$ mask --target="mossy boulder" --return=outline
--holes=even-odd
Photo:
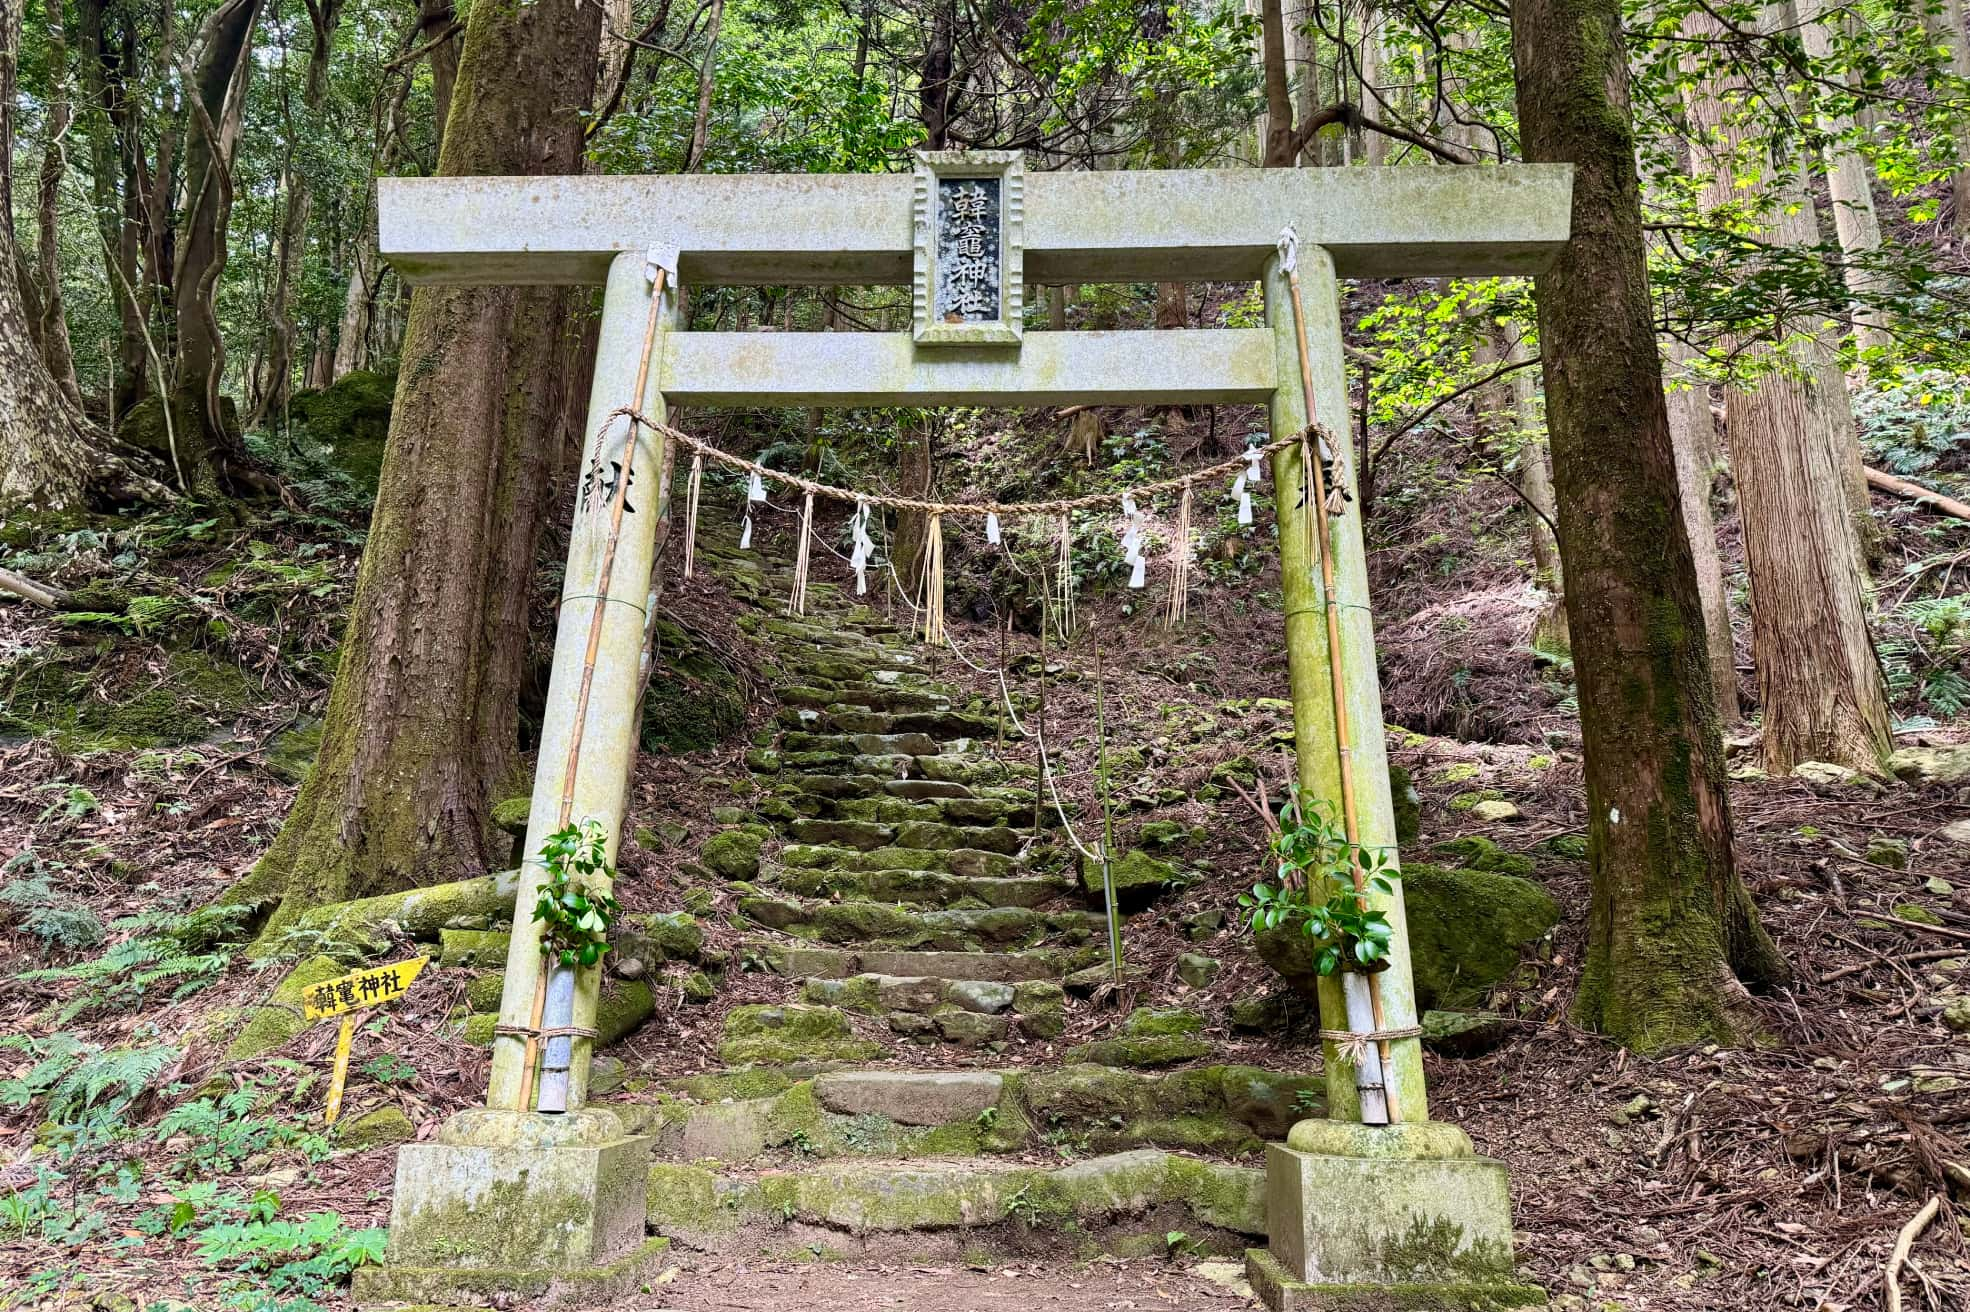
[[[328,387],[295,393],[289,404],[289,418],[305,427],[310,438],[320,445],[333,463],[360,487],[372,492],[377,487],[390,421],[396,383],[396,373],[354,370]]]
[[[1109,865],[1118,905],[1124,912],[1133,912],[1147,907],[1165,892],[1184,883],[1183,873],[1178,866],[1152,856],[1140,849],[1130,849],[1115,857]],[[1105,901],[1103,870],[1099,861],[1084,856],[1081,871],[1082,884],[1091,902],[1099,905]]]
[[[285,782],[298,785],[305,783],[312,771],[322,738],[323,726],[321,721],[315,720],[278,734],[269,744],[262,759],[268,771]]]
[[[274,989],[264,1003],[246,1009],[241,1018],[245,1022],[225,1052],[225,1062],[235,1063],[254,1059],[277,1049],[300,1033],[310,1024],[304,1017],[302,1003],[305,989],[347,973],[348,967],[332,957],[320,955],[301,962]]]
[[[53,737],[66,751],[124,750],[187,745],[210,740],[252,702],[257,691],[236,665],[198,649],[181,649],[164,653],[161,659],[136,664],[112,652],[95,661],[72,650],[16,663],[0,681],[0,733]]]
[[[698,961],[705,942],[704,930],[696,917],[686,912],[679,911],[626,917],[617,947],[619,951],[650,963],[669,960],[692,962]]]
[[[492,812],[493,824],[502,831],[516,838],[524,837],[531,813],[531,798],[526,796],[505,798],[494,805]]]
[[[1420,813],[1421,799],[1408,770],[1401,765],[1389,763],[1388,774],[1398,847],[1406,847],[1418,841],[1420,836]]]
[[[1435,844],[1431,849],[1431,853],[1458,868],[1530,878],[1534,872],[1534,861],[1529,857],[1504,851],[1493,840],[1477,835],[1467,835]]]
[[[700,849],[700,861],[718,875],[729,880],[751,880],[759,874],[763,842],[759,834],[743,828],[730,828],[712,836]]]
[[[1542,939],[1559,922],[1558,902],[1543,888],[1527,879],[1491,872],[1414,864],[1404,866],[1402,880],[1418,1008],[1470,1006],[1482,1001],[1489,988],[1512,975],[1524,950]],[[1318,982],[1305,936],[1295,926],[1261,933],[1255,942],[1260,957],[1297,990],[1312,997]]]
[[[595,1023],[596,1035],[595,1046],[601,1048],[617,1042],[639,1028],[655,1013],[655,998],[650,984],[646,980],[610,981],[598,996]]]
[[[719,1048],[720,1059],[732,1064],[767,1064],[784,1065],[807,1061],[864,1061],[885,1055],[882,1045],[857,1038],[843,1013],[832,1007],[792,1005],[748,1005],[735,1008],[725,1019],[725,1037]]]
[[[654,626],[659,665],[649,682],[640,725],[640,741],[645,752],[680,754],[707,750],[741,734],[746,726],[746,696],[734,671],[725,661],[677,624],[660,618]]]
[[[344,1149],[357,1151],[409,1142],[416,1137],[416,1126],[401,1109],[392,1104],[340,1123],[337,1128],[335,1137],[337,1145]]]

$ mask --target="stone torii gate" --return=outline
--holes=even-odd
[[[457,1114],[433,1141],[400,1150],[386,1266],[358,1272],[359,1297],[436,1303],[501,1289],[525,1294],[630,1292],[661,1242],[643,1239],[645,1144],[585,1097],[599,972],[578,972],[553,1111],[519,1107],[533,996],[543,966],[532,908],[542,871],[536,854],[563,814],[564,771],[592,621],[600,610],[600,637],[571,791],[573,817],[599,821],[615,849],[636,742],[633,713],[664,466],[661,436],[610,417],[629,404],[661,422],[669,405],[990,406],[1266,403],[1274,437],[1308,425],[1281,232],[1295,230],[1317,416],[1344,440],[1349,428],[1337,278],[1533,275],[1552,262],[1568,233],[1572,173],[1565,166],[1025,173],[1017,152],[923,153],[913,174],[381,179],[380,252],[412,284],[601,284],[605,288],[582,471],[604,470],[636,441],[630,499],[605,596],[595,586],[612,516],[585,476],[577,505],[486,1108]],[[1268,1158],[1272,1253],[1254,1255],[1253,1277],[1277,1307],[1324,1283],[1415,1281],[1419,1272],[1388,1257],[1406,1235],[1457,1227],[1432,1279],[1509,1280],[1510,1228],[1502,1166],[1475,1156],[1459,1130],[1429,1121],[1417,1040],[1393,1040],[1387,1069],[1365,1080],[1327,1044],[1330,1121],[1304,1122]],[[1340,779],[1323,611],[1306,519],[1292,508],[1305,492],[1298,445],[1273,454],[1298,779],[1309,796],[1337,799]],[[1091,332],[1024,331],[1021,300],[1026,283],[1261,281],[1265,328]],[[674,298],[677,285],[914,285],[915,327],[907,333],[683,332]],[[1395,850],[1361,526],[1347,513],[1331,522],[1363,846]],[[1391,967],[1381,977],[1385,1028],[1416,1022],[1401,892],[1383,901],[1395,931]],[[1348,1028],[1342,985],[1324,981],[1320,1009],[1329,1028]],[[643,395],[634,395],[648,335],[652,341]]]

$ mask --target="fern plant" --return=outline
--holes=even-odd
[[[61,1126],[116,1119],[179,1055],[179,1048],[166,1042],[108,1048],[82,1040],[70,1033],[61,1032],[39,1041],[10,1035],[0,1039],[0,1049],[25,1050],[37,1060],[25,1075],[0,1082],[0,1106],[19,1109],[40,1101],[45,1118]]]

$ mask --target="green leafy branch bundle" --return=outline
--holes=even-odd
[[[619,909],[618,901],[603,890],[617,873],[608,861],[606,832],[600,823],[592,819],[564,827],[547,837],[539,855],[547,873],[533,915],[542,925],[541,950],[565,967],[594,966],[608,949],[607,932]]]
[[[1329,977],[1339,969],[1372,974],[1388,968],[1393,928],[1384,911],[1367,903],[1367,893],[1393,894],[1399,874],[1386,851],[1351,843],[1324,800],[1306,801],[1296,783],[1291,785],[1276,820],[1264,800],[1263,787],[1255,806],[1272,831],[1269,846],[1276,863],[1273,881],[1261,881],[1237,899],[1250,933],[1298,924],[1309,941],[1318,973]],[[1358,868],[1364,881],[1358,891],[1353,878]]]

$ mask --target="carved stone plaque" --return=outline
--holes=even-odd
[[[922,152],[918,154],[915,227],[915,341],[925,345],[1017,345],[1021,338],[1022,298],[1020,238],[1023,218],[1022,161],[1019,152]]]

